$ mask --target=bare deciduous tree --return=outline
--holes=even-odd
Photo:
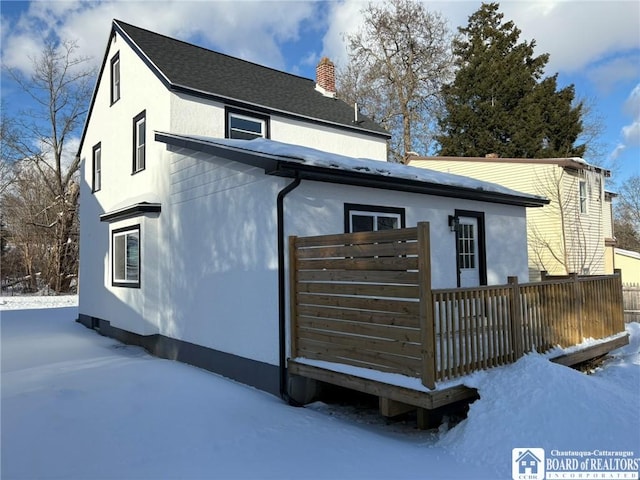
[[[619,188],[617,197],[615,199],[615,234],[619,248],[640,252],[640,176],[634,175],[626,180]]]
[[[427,11],[422,3],[409,0],[389,0],[385,3],[371,3],[362,12],[365,26],[356,34],[347,36],[350,63],[341,70],[338,79],[340,96],[346,101],[357,104],[364,113],[387,129],[392,135],[390,150],[391,161],[406,162],[409,152],[414,151],[427,155],[433,138],[435,112],[440,106],[440,92],[442,84],[451,79],[453,62],[451,51],[452,36],[445,20],[440,14]]]
[[[530,214],[537,214],[537,220],[528,222],[528,243],[532,259],[539,269],[562,274],[591,272],[604,262],[604,252],[601,248],[605,234],[601,231],[601,222],[585,221],[585,217],[580,211],[578,192],[578,178],[568,174],[563,169],[551,171],[536,178],[537,194],[547,198],[552,202],[539,211]],[[597,181],[586,178],[587,182],[596,185]],[[588,171],[587,176],[592,175]]]
[[[77,274],[78,178],[80,159],[69,148],[69,141],[78,136],[90,100],[95,70],[88,68],[88,58],[76,56],[77,44],[71,41],[56,42],[47,41],[38,57],[32,59],[33,73],[25,75],[15,68],[2,66],[33,107],[8,116],[4,109],[2,124],[3,143],[2,154],[3,171],[12,171],[18,163],[22,165],[19,177],[11,181],[15,188],[5,188],[3,203],[12,202],[16,207],[7,209],[5,221],[14,229],[34,230],[27,236],[31,244],[23,247],[26,270],[31,270],[37,262],[49,286],[57,292],[68,291],[72,278]],[[30,213],[22,218],[26,207]],[[44,256],[36,262],[35,255]],[[21,201],[24,208],[17,208]]]

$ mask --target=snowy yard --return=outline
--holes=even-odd
[[[280,399],[191,366],[152,357],[139,348],[126,346],[75,324],[77,297],[6,297],[0,299],[1,369],[1,479],[78,479],[244,478],[251,479],[343,478],[512,479],[512,448],[545,448],[548,460],[551,451],[627,451],[637,460],[640,456],[640,323],[628,324],[632,343],[616,352],[591,376],[549,362],[537,355],[527,355],[515,364],[470,376],[467,383],[479,389],[481,398],[471,406],[468,418],[452,428],[420,432],[411,424],[386,424],[382,418],[353,409],[316,403],[304,408],[287,407]]]

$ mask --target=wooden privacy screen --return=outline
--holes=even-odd
[[[291,296],[296,300],[291,302],[292,356],[333,362],[417,377],[421,376],[423,365],[420,319],[420,290],[418,228],[428,229],[428,224],[416,228],[320,236],[290,239],[290,276]]]
[[[532,351],[544,352],[556,346],[566,347],[581,343],[585,338],[602,339],[624,331],[621,275],[579,278],[574,277],[520,285],[516,277],[509,277],[509,284],[471,288],[431,289],[429,223],[420,223],[414,228],[299,238],[290,237],[291,356],[362,367],[420,378],[424,386],[434,389],[437,381],[449,380],[480,370],[514,362],[525,353]]]

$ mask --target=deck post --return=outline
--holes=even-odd
[[[419,222],[417,226],[419,287],[421,345],[422,357],[422,371],[421,373],[423,385],[431,389],[435,388],[436,375],[435,352],[435,333],[434,326],[431,281],[430,242],[430,231],[428,222]]]
[[[509,276],[508,279],[510,295],[511,297],[510,301],[511,307],[510,311],[512,340],[513,344],[514,361],[523,356],[523,351],[522,324],[523,320],[522,316],[520,296],[520,289],[517,276]]]
[[[614,287],[615,293],[612,301],[614,306],[613,309],[614,311],[610,313],[612,317],[612,332],[616,332],[625,331],[625,324],[623,287],[621,275],[622,271],[617,267],[614,271]]]
[[[297,303],[298,302],[297,295],[297,280],[298,266],[297,259],[296,236],[289,236],[289,278],[290,310],[290,348],[291,358],[298,358],[297,338],[298,334]]]
[[[574,306],[574,312],[576,324],[576,328],[572,329],[574,333],[572,335],[571,344],[578,344],[582,342],[584,332],[583,327],[583,322],[582,307],[583,301],[581,287],[579,281],[579,277],[577,273],[570,273],[569,275],[573,282]],[[590,330],[595,330],[591,328]]]

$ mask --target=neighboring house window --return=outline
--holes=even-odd
[[[114,230],[112,234],[112,282],[113,286],[120,286],[136,288],[140,288],[140,225]]]
[[[228,108],[226,110],[226,138],[250,140],[257,138],[269,138],[269,117]]]
[[[93,192],[99,191],[101,188],[101,143],[97,143],[93,148],[92,155],[93,188]]]
[[[119,52],[112,57],[111,62],[111,104],[117,102],[120,98],[120,86],[121,88],[120,79],[120,67]]]
[[[579,184],[579,205],[580,213],[583,214],[587,213],[587,188],[586,181],[580,181]]]
[[[345,204],[345,232],[349,233],[367,231],[375,231],[401,228],[405,228],[405,210],[401,208],[363,205]]]
[[[143,111],[133,119],[133,173],[135,173],[145,169],[146,141],[146,111]]]

